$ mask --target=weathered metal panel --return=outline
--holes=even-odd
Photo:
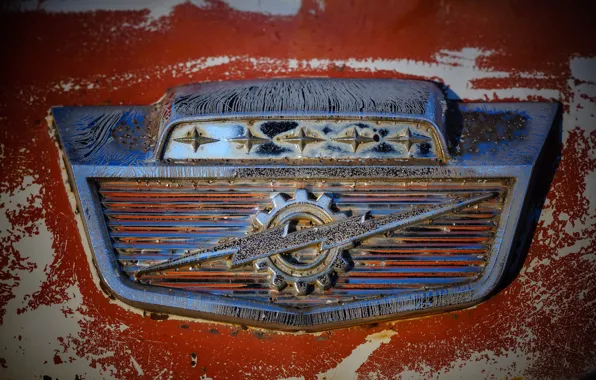
[[[512,247],[524,244],[513,236],[524,232],[522,208],[536,194],[527,192],[536,180],[537,161],[553,123],[557,105],[553,103],[458,104],[463,122],[460,128],[445,127],[458,121],[445,116],[445,99],[431,82],[395,80],[280,79],[268,81],[245,81],[199,84],[171,90],[160,107],[170,110],[154,112],[150,107],[57,107],[52,110],[55,125],[66,154],[65,161],[81,205],[87,205],[83,219],[99,274],[110,294],[127,303],[148,310],[292,331],[313,331],[451,309],[478,303],[493,293],[510,267]],[[486,265],[475,269],[468,265],[450,273],[436,264],[423,268],[360,268],[352,258],[354,245],[369,245],[381,236],[419,228],[424,224],[460,218],[459,211],[494,203],[499,209],[486,247]],[[198,222],[168,220],[152,227],[178,228],[177,240],[188,234],[191,226],[203,227],[185,247],[166,241],[162,246],[168,254],[132,265],[122,274],[120,257],[122,244],[113,240],[121,221],[110,221],[109,213],[135,204],[111,200],[100,184],[122,179],[136,181],[137,193],[127,193],[138,206],[194,209],[212,218]],[[160,277],[174,271],[187,277],[174,279],[177,284],[214,262],[247,273],[253,266],[261,280],[256,289],[271,288],[260,297],[239,297],[240,283],[230,283],[230,272],[211,273],[211,280],[221,277],[227,286],[236,286],[236,293],[222,292],[204,285],[199,289],[180,286],[156,287]],[[317,294],[328,294],[347,281],[349,286],[368,285],[369,293],[313,302]],[[247,212],[244,224],[222,225],[216,216],[230,209]],[[378,195],[399,191],[431,197],[406,199],[397,204],[388,198],[364,207]],[[143,200],[137,190],[156,185],[163,199]],[[135,136],[152,135],[156,124],[162,125],[153,140],[161,141],[148,153],[146,141]],[[151,239],[151,221],[124,221],[128,229],[140,225]],[[239,140],[259,146],[256,152],[235,148]],[[341,204],[344,196],[360,196],[359,203]],[[418,242],[421,255],[433,253],[432,248]],[[396,240],[381,240],[381,247],[396,248]],[[453,156],[447,151],[446,136],[451,137]],[[164,177],[145,177],[156,168]],[[415,272],[419,278],[396,278]],[[159,238],[154,238],[146,248],[154,247]],[[468,119],[481,119],[479,127]],[[363,278],[363,270],[376,276]],[[297,259],[306,249],[308,258]],[[182,187],[189,189],[186,193],[175,193]],[[190,174],[198,169],[204,174]],[[426,281],[419,280],[426,271]]]
[[[248,377],[255,378],[442,378],[566,378],[583,376],[596,370],[595,323],[596,253],[594,149],[596,48],[587,36],[594,35],[593,4],[564,2],[538,6],[530,2],[402,2],[288,1],[269,8],[266,3],[222,1],[190,2],[175,1],[160,7],[125,1],[109,5],[92,2],[49,2],[22,2],[25,12],[2,14],[2,45],[10,58],[3,60],[0,121],[0,252],[2,284],[0,288],[0,376],[14,378],[130,378]],[[473,102],[555,100],[562,102],[561,159],[552,183],[542,186],[548,193],[543,209],[535,211],[537,227],[520,275],[500,293],[477,307],[419,319],[342,329],[320,334],[292,334],[231,327],[219,324],[138,314],[104,295],[86,257],[75,215],[69,211],[74,196],[63,183],[59,152],[43,118],[53,105],[151,104],[168,88],[192,82],[298,76],[432,79],[445,84],[450,98]],[[464,154],[476,154],[474,139],[458,143]]]

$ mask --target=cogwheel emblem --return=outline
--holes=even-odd
[[[308,295],[316,289],[325,290],[333,286],[337,278],[337,274],[349,271],[353,265],[346,251],[340,248],[334,248],[327,250],[321,250],[314,246],[290,253],[275,255],[255,261],[255,267],[257,271],[268,271],[270,288],[281,290],[288,286],[292,287],[296,295]],[[347,218],[343,212],[335,211],[332,197],[326,194],[322,194],[317,198],[311,193],[303,189],[298,189],[293,196],[283,193],[278,194],[272,200],[273,204],[270,212],[260,211],[255,217],[256,227],[261,230],[287,225],[289,229],[297,230],[303,228],[309,228]]]

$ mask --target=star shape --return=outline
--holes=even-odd
[[[309,144],[324,141],[326,140],[308,135],[304,133],[304,128],[301,127],[298,133],[287,137],[281,138],[281,141],[291,143],[297,145],[301,153],[303,151],[305,146]]]
[[[355,126],[353,129],[353,134],[342,137],[332,139],[332,140],[347,144],[352,146],[354,152],[356,152],[359,146],[364,143],[374,142],[374,139],[366,136],[359,135],[357,130]]]
[[[387,138],[387,141],[396,142],[403,144],[406,148],[407,152],[409,152],[412,145],[418,143],[422,143],[432,140],[428,137],[419,135],[412,133],[410,127],[408,127],[398,135],[394,137]]]
[[[243,136],[231,139],[229,140],[237,143],[242,144],[246,146],[247,152],[251,153],[250,152],[253,146],[267,142],[269,140],[255,136],[254,136],[249,128],[247,128],[245,137]]]
[[[199,146],[219,141],[219,140],[211,138],[205,137],[203,136],[203,132],[200,132],[196,127],[184,137],[174,139],[174,141],[182,143],[191,145],[195,153],[199,147]]]

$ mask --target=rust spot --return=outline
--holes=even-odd
[[[256,153],[266,155],[279,155],[286,152],[290,152],[290,150],[286,148],[279,146],[272,142],[267,142],[269,143],[262,144],[258,146],[257,150],[255,150]]]
[[[151,312],[150,315],[149,313],[151,319],[159,321],[163,320],[167,320],[169,317],[169,315],[167,314]]]
[[[55,354],[53,358],[54,364],[62,364],[63,362],[63,361],[59,355],[57,354]]]
[[[395,150],[391,145],[384,142],[381,143],[372,149],[372,151],[379,153],[389,153],[395,151]],[[377,141],[379,139],[377,134],[376,136],[375,134],[375,141]]]
[[[328,331],[316,337],[315,340],[320,341],[330,340],[332,332],[330,331]]]
[[[257,339],[262,340],[269,340],[271,339],[271,335],[261,331],[254,331],[253,334]]]
[[[366,324],[362,325],[362,328],[365,329],[372,329],[376,327],[378,327],[378,323],[369,323],[371,324]]]
[[[518,140],[522,140],[526,137],[528,133],[526,129],[527,119],[525,115],[509,112],[491,114],[487,114],[480,112],[467,112],[462,115],[460,120],[454,123],[460,125],[451,125],[448,140],[452,149],[451,153],[456,156],[468,153],[494,153],[500,147],[496,145],[488,152],[480,145],[487,142],[494,142],[504,144]],[[465,124],[465,132],[460,136],[456,136]]]
[[[100,281],[99,285],[102,290],[110,299],[114,300],[116,299],[107,286],[103,281]]]

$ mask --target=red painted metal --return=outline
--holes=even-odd
[[[0,376],[94,377],[189,378],[203,375],[214,378],[279,378],[296,376],[337,378],[356,370],[361,378],[438,377],[445,375],[496,378],[555,378],[581,376],[596,370],[596,200],[594,190],[596,136],[595,43],[594,5],[576,3],[403,1],[395,2],[304,0],[296,15],[283,16],[234,10],[219,0],[200,7],[184,2],[168,14],[151,22],[148,10],[48,13],[40,11],[1,14],[3,69],[0,73],[0,215],[0,329],[1,333]],[[94,280],[62,177],[58,151],[44,119],[50,105],[146,104],[157,100],[168,87],[205,80],[260,78],[273,76],[388,77],[419,77],[444,81],[453,88],[470,88],[478,91],[462,93],[466,101],[485,96],[490,100],[527,98],[514,88],[524,88],[532,101],[553,97],[564,103],[562,157],[521,275],[496,296],[474,308],[416,319],[343,329],[319,334],[278,333],[236,326],[139,314],[107,298]],[[461,60],[470,47],[482,53],[474,61]],[[485,74],[459,78],[450,67],[465,75],[474,70]],[[42,253],[51,256],[45,261],[31,258]],[[577,74],[581,65],[592,65]]]

